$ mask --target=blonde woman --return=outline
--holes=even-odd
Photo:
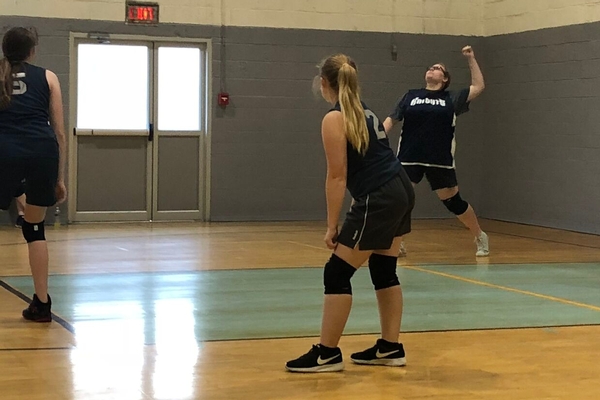
[[[326,193],[328,226],[324,241],[333,252],[324,269],[324,306],[319,344],[314,345],[308,353],[285,364],[288,370],[294,372],[322,372],[339,371],[344,368],[342,354],[338,345],[351,309],[352,299],[351,278],[358,268],[368,260],[371,277],[376,292],[382,331],[382,336],[373,347],[350,357],[355,363],[400,366],[407,364],[402,344],[398,342],[403,307],[401,286],[396,273],[396,264],[402,236],[410,232],[410,217],[414,202],[414,192],[409,179],[390,147],[388,138],[378,118],[360,99],[357,68],[353,60],[341,53],[325,59],[320,69],[321,94],[333,107],[324,117],[322,123],[322,138],[327,161]],[[338,223],[346,188],[353,197],[353,204],[339,232]]]

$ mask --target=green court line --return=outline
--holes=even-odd
[[[128,340],[144,344],[165,343],[165,339],[206,341],[306,337],[318,336],[322,307],[322,267],[161,273],[88,274],[50,276],[50,286],[54,301],[53,310],[71,322],[79,342],[93,337],[97,341],[99,331],[103,341],[119,343]],[[600,324],[600,315],[595,309],[583,308],[574,304],[557,302],[515,291],[500,290],[496,287],[474,283],[464,279],[449,279],[443,272],[436,274],[400,267],[397,271],[404,288],[405,306],[402,332],[421,332],[595,325]],[[360,269],[353,280],[354,303],[345,334],[377,334],[380,330],[375,297],[367,269]],[[30,278],[9,277],[2,279],[22,293],[30,293],[33,288]]]

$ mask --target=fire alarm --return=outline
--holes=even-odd
[[[222,92],[218,94],[218,104],[221,106],[225,106],[229,105],[229,93]]]

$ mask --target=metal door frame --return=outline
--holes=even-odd
[[[200,115],[201,123],[201,127],[200,131],[179,132],[168,131],[164,132],[160,131],[158,124],[158,73],[155,72],[153,85],[154,91],[153,95],[155,100],[153,107],[155,140],[156,144],[153,148],[153,170],[152,193],[154,200],[151,206],[151,211],[154,221],[183,219],[188,220],[206,220],[203,210],[204,204],[209,201],[201,195],[205,190],[202,184],[205,180],[206,176],[201,175],[205,169],[205,155],[202,150],[207,143],[206,133],[207,129],[207,107],[203,100]],[[177,210],[161,211],[158,210],[158,156],[159,146],[158,142],[161,137],[198,137],[200,152],[198,161],[201,171],[199,175],[200,180],[198,188],[199,191],[198,196],[199,201],[198,210],[185,210],[181,211]],[[209,77],[207,67],[207,48],[201,45],[197,42],[188,42],[166,41],[154,41],[153,64],[158,67],[158,47],[200,48],[201,53],[200,67],[207,79],[205,80],[200,80],[200,89],[201,95],[206,99],[207,89]]]
[[[67,131],[68,141],[68,183],[69,187],[68,222],[87,222],[98,221],[97,215],[102,212],[77,212],[77,140],[74,134],[76,125],[77,73],[77,45],[81,43],[100,43],[107,40],[125,44],[142,43],[149,46],[152,56],[150,60],[150,91],[149,95],[155,104],[151,104],[149,114],[152,122],[156,119],[156,107],[157,75],[154,70],[154,65],[157,59],[156,44],[164,44],[185,47],[192,44],[200,47],[204,51],[205,57],[202,64],[205,72],[205,80],[201,81],[205,101],[202,108],[202,130],[199,136],[200,143],[199,150],[200,180],[198,190],[199,210],[186,212],[173,212],[167,211],[157,212],[157,167],[156,162],[158,145],[148,146],[148,171],[152,172],[147,176],[148,184],[151,189],[147,191],[147,210],[145,214],[150,214],[151,219],[168,219],[169,213],[188,219],[210,220],[211,151],[212,120],[209,112],[212,108],[212,39],[197,38],[159,37],[154,36],[109,34],[96,35],[78,32],[70,32],[70,39],[69,110],[69,122]],[[141,212],[110,212],[112,216],[107,215],[102,221],[140,221],[139,216]],[[147,217],[142,221],[149,221]]]
[[[115,221],[136,221],[140,222],[147,221],[151,218],[152,194],[147,188],[146,192],[145,211],[77,211],[77,159],[78,155],[77,136],[101,136],[146,137],[150,139],[150,129],[132,131],[124,130],[127,134],[122,135],[113,130],[78,130],[76,135],[77,99],[77,89],[78,85],[77,78],[78,44],[98,44],[102,42],[84,35],[86,37],[76,39],[72,51],[74,62],[71,66],[71,72],[72,78],[70,88],[70,111],[71,117],[69,130],[72,143],[70,143],[69,181],[70,195],[72,200],[69,204],[69,211],[73,207],[73,215],[69,212],[69,221],[83,222],[88,221],[100,221],[104,222]],[[154,90],[154,83],[153,46],[153,42],[137,39],[138,40],[117,41],[117,44],[147,46],[148,50],[148,106],[148,117],[150,121],[154,120],[152,101]],[[150,189],[152,182],[152,150],[153,144],[146,144],[146,187]],[[71,175],[75,178],[72,182]]]

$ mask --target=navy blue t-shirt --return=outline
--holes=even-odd
[[[398,102],[395,108],[389,116],[396,121],[404,121],[399,145],[398,156],[403,165],[418,165],[451,169],[454,168],[455,136],[455,125],[457,116],[469,111],[469,104],[468,99],[470,87],[459,91],[433,91],[425,89],[409,90]]]
[[[49,122],[50,91],[45,69],[25,63],[21,71],[14,74],[13,90],[9,107],[0,110],[0,158],[6,158],[48,157],[53,158],[59,158],[59,151],[56,135]]]
[[[390,180],[399,173],[401,166],[389,144],[389,140],[381,122],[375,114],[363,103],[362,103],[366,118],[367,126],[369,134],[369,146],[364,156],[357,151],[348,141],[347,144],[347,188],[354,199],[358,199],[372,192]],[[340,103],[337,103],[331,111],[341,111]]]

